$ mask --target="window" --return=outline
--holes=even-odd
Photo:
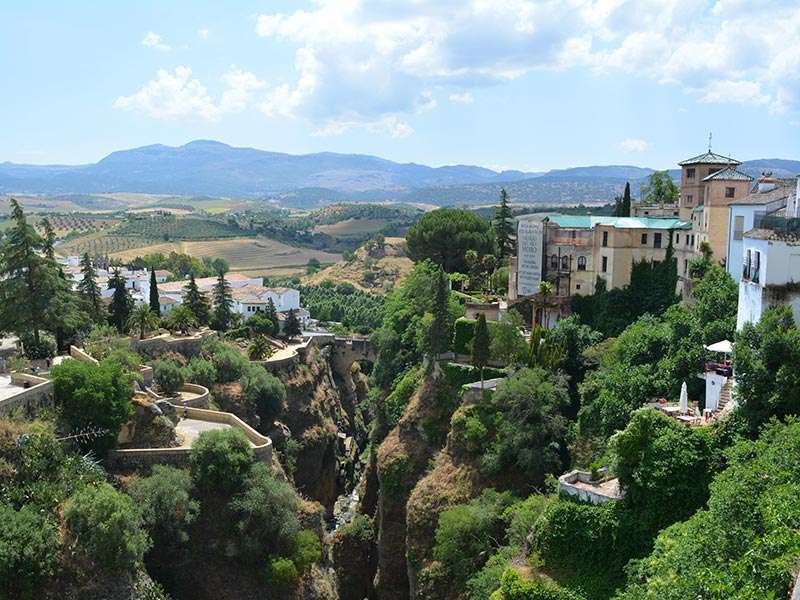
[[[556,270],[558,269],[558,256],[554,254],[554,255],[551,256],[550,263],[551,269]]]
[[[564,270],[569,270],[569,257],[567,256],[562,256],[561,259],[561,269]]]
[[[576,284],[576,290],[580,290],[581,288],[581,284]]]
[[[602,258],[602,272],[607,272],[608,261],[608,257],[604,256]]]
[[[686,204],[687,206],[691,206],[693,202],[693,195],[691,194],[687,194],[686,197]]]
[[[654,233],[654,248],[661,248],[662,242],[662,234],[660,233]]]
[[[580,271],[585,271],[587,262],[585,256],[579,256],[577,260],[577,269]]]
[[[695,172],[696,174],[695,168],[687,168],[686,175],[687,179],[691,179],[695,178]]]
[[[646,245],[648,242],[648,234],[646,233],[642,233],[641,236],[641,243],[642,245]]]
[[[744,220],[744,216],[739,216],[735,216],[734,220],[733,239],[736,240],[743,240]]]
[[[683,269],[683,273],[686,274],[687,274],[688,270],[688,259],[684,259]]]
[[[725,198],[734,198],[735,194],[735,188],[733,187],[726,187],[725,190]]]
[[[676,234],[675,243],[676,245],[680,243],[680,234]]]
[[[694,246],[695,237],[693,233],[691,236],[690,242],[690,246]]]
[[[577,235],[577,231],[575,230],[571,230],[571,237],[572,239],[576,239]]]
[[[607,247],[608,245],[608,231],[604,231],[603,234],[602,241],[602,245],[603,247]]]
[[[750,279],[751,253],[751,249],[747,249],[745,255],[745,261],[743,265],[742,277],[745,279]]]
[[[759,283],[760,275],[760,251],[753,251],[753,260],[751,276],[751,280],[755,283]]]
[[[646,216],[649,215],[649,211],[645,210],[647,211],[644,211],[644,213]]]

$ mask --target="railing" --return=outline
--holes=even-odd
[[[762,214],[756,214],[754,217],[754,224],[753,228],[758,229],[767,229],[779,232],[790,233],[800,233],[800,218],[793,218],[774,216]]]
[[[727,377],[732,377],[732,366],[730,362],[725,362],[707,361],[704,366],[705,368],[705,372],[714,372],[720,375]]]

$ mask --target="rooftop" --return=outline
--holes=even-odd
[[[678,163],[679,166],[684,166],[698,164],[728,164],[737,165],[742,164],[733,158],[714,153],[710,149],[704,153],[685,160]]]
[[[675,218],[639,217],[622,217],[579,215],[569,215],[553,214],[548,216],[549,221],[563,228],[592,229],[599,225],[613,227],[621,229],[658,229],[662,230],[683,229],[690,229],[692,225]]]
[[[732,167],[728,167],[726,168],[711,174],[704,178],[703,181],[721,180],[728,181],[753,181],[752,177]]]
[[[744,234],[746,238],[771,241],[779,241],[788,243],[793,245],[800,244],[800,232],[796,231],[777,230],[769,229],[752,229]]]
[[[764,192],[760,192],[757,187],[751,191],[748,195],[735,202],[730,205],[756,205],[769,204],[793,196],[795,188],[792,180],[780,180],[774,189]]]

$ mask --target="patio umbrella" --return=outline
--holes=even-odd
[[[684,413],[688,411],[688,396],[687,385],[685,381],[682,384],[680,396],[679,406],[679,410]]]

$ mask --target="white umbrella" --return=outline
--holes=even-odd
[[[709,351],[728,354],[732,353],[732,343],[728,340],[724,340],[704,347]]]
[[[688,396],[687,385],[685,381],[682,384],[680,396],[679,407],[680,412],[688,412]]]

